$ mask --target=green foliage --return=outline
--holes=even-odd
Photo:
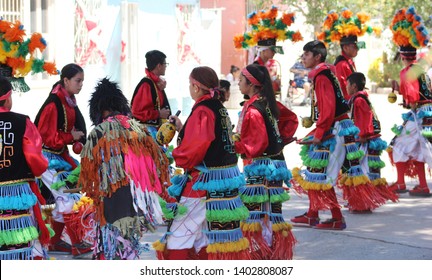
[[[378,57],[370,64],[369,69],[367,75],[370,81],[379,84],[383,79],[383,72],[381,71],[382,59],[381,57]]]
[[[393,61],[393,58],[389,59],[387,53],[384,52],[382,56],[376,59],[370,64],[369,69],[367,75],[370,81],[376,83],[380,87],[391,87],[391,80],[399,81],[399,74],[401,70],[402,66],[399,62]]]

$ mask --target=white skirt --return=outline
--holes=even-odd
[[[421,134],[422,128],[421,123],[421,119],[418,118],[416,114],[411,111],[411,115],[415,120],[408,120],[402,130],[400,135],[396,137],[393,146],[393,162],[406,162],[410,160],[413,160],[427,163],[430,168],[432,167],[432,146],[430,142]]]

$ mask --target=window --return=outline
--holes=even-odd
[[[1,1],[0,2],[0,16],[1,16],[6,20],[11,22],[15,22],[17,20],[21,20],[23,12],[23,0],[3,0]]]

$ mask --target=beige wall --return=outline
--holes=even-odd
[[[246,65],[246,50],[237,50],[234,48],[233,39],[235,35],[242,34],[245,30],[246,11],[245,2],[247,1],[235,0],[200,0],[200,8],[224,8],[222,12],[222,30],[221,51],[222,49],[221,58],[221,69],[214,69],[225,75],[229,73],[230,67],[231,65],[235,65],[241,68]]]

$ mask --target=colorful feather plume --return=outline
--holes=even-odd
[[[416,13],[415,8],[412,6],[407,9],[403,8],[398,10],[394,16],[392,21],[390,25],[390,29],[393,34],[393,41],[399,46],[411,46],[417,49],[427,46],[429,41],[430,37],[421,17]]]
[[[16,78],[20,78],[24,77],[31,72],[33,74],[44,72],[46,72],[51,75],[56,75],[60,73],[56,68],[55,64],[51,62],[47,62],[37,57],[37,50],[43,52],[47,45],[45,40],[40,33],[33,33],[28,39],[23,26],[18,20],[14,23],[4,20],[0,17],[0,63],[9,67],[12,68],[12,77]]]
[[[340,42],[342,37],[355,36],[359,37],[364,35],[366,33],[370,34],[375,33],[378,37],[381,33],[381,29],[377,27],[373,27],[367,24],[370,20],[370,16],[362,12],[360,12],[355,15],[354,16],[353,12],[346,8],[343,8],[340,14],[334,11],[330,11],[324,20],[322,27],[322,32],[317,35],[318,40],[320,40],[327,44],[331,42]]]
[[[277,41],[284,41],[288,39],[297,42],[304,39],[299,31],[291,31],[287,29],[295,22],[295,13],[283,13],[278,19],[278,8],[274,6],[269,10],[264,10],[257,12],[253,12],[248,15],[248,23],[250,27],[250,30],[240,35],[235,36],[233,41],[236,49],[242,48],[247,49],[257,45],[258,41],[270,39],[274,39]]]

